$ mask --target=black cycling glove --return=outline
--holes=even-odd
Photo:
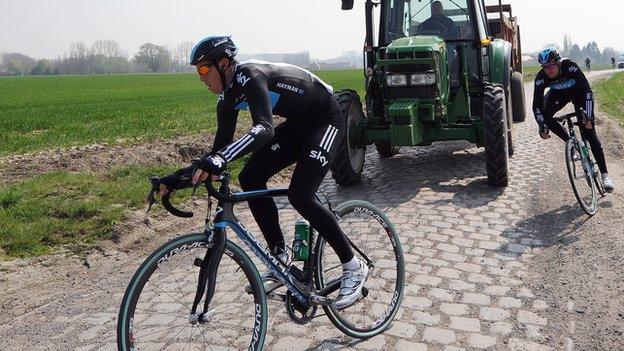
[[[198,168],[212,175],[219,175],[226,169],[227,161],[223,155],[219,152],[214,154],[210,154],[206,155],[199,161]]]

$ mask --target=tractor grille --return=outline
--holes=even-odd
[[[428,58],[432,58],[434,54],[433,52],[428,51],[424,52],[418,51],[409,52],[403,51],[399,52],[395,51],[390,52],[386,52],[382,54],[384,59],[407,59]]]
[[[395,64],[386,66],[386,71],[389,72],[399,72],[403,73],[403,72],[407,73],[412,72],[424,72],[428,71],[432,69],[429,65],[423,64],[398,64],[394,65]]]
[[[423,100],[429,100],[433,99],[437,97],[437,89],[435,85],[430,86],[414,87],[392,88],[388,89],[388,99],[407,98],[415,98]]]

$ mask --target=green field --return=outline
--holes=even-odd
[[[195,74],[162,74],[158,75],[129,75],[6,77],[0,79],[0,157],[9,154],[22,153],[55,147],[77,146],[103,142],[116,143],[121,140],[139,142],[156,138],[169,138],[184,134],[191,134],[214,129],[215,125],[214,111],[216,96],[208,91]],[[345,71],[330,71],[318,72],[320,76],[337,89],[349,87],[363,92],[363,76],[360,70]]]
[[[599,103],[600,109],[612,116],[617,118],[620,122],[624,124],[624,72],[621,72],[614,75],[609,79],[597,84],[594,89]]]
[[[127,144],[146,142],[155,138],[169,138],[184,134],[196,134],[214,130],[216,96],[210,93],[194,74],[167,74],[163,75],[141,75],[10,77],[0,78],[0,157],[51,148],[86,145],[94,143]],[[123,221],[126,211],[145,207],[143,201],[149,188],[148,177],[152,175],[165,175],[180,166],[155,164],[148,167],[127,166],[122,168],[104,169],[97,172],[55,172],[39,175],[10,186],[0,185],[0,257],[23,257],[48,253],[60,244],[75,251],[90,246],[102,239],[116,239],[115,225]],[[363,98],[364,89],[362,70],[317,72],[320,77],[338,89],[350,88],[358,91]],[[236,177],[244,161],[239,160],[229,168]]]

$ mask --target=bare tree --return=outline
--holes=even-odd
[[[194,45],[192,41],[184,41],[178,45],[175,49],[173,53],[173,57],[174,61],[178,67],[177,71],[190,71],[191,69],[189,64],[189,60],[190,54]]]
[[[88,55],[88,51],[86,45],[82,42],[75,42],[70,45],[69,53],[69,57],[71,58],[75,58],[84,59]]]
[[[105,40],[96,40],[91,46],[91,53],[94,55],[101,55],[105,57],[119,57],[123,56],[120,49],[119,45],[116,41],[104,39]]]
[[[157,72],[164,71],[170,65],[171,61],[171,54],[165,47],[161,46],[151,43],[146,43],[140,46],[139,51],[135,56],[135,60],[137,64],[146,66],[149,71],[153,72]]]

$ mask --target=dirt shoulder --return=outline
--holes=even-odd
[[[539,279],[530,282],[533,291],[550,305],[549,323],[553,326],[544,332],[557,349],[600,350],[624,350],[624,254],[624,190],[624,129],[615,121],[599,111],[597,130],[605,150],[609,173],[616,185],[616,191],[599,200],[599,208],[597,214],[591,218],[584,214],[576,202],[567,177],[562,143],[553,142],[552,147],[561,148],[560,157],[552,160],[556,170],[534,193],[532,216],[524,223],[546,244],[535,257],[531,270],[539,273]]]

